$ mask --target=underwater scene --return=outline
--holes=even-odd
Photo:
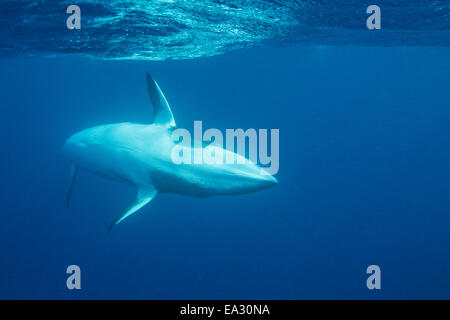
[[[60,0],[1,0],[0,5],[0,162],[0,299],[286,299],[450,299],[450,1],[264,0]]]

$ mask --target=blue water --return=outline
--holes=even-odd
[[[65,54],[76,54],[105,59],[150,60],[185,59],[216,55],[230,50],[265,45],[317,44],[381,46],[449,45],[450,33],[450,2],[446,0],[380,0],[376,1],[356,0],[189,0],[182,1],[166,0],[77,0],[1,0],[0,5],[0,48],[3,55],[28,55],[51,56]],[[368,32],[366,25],[366,8],[374,3],[381,7],[382,29],[376,32]],[[66,7],[75,3],[81,7],[81,30],[74,32],[65,28],[67,18]]]
[[[396,1],[394,7],[406,6],[401,15],[417,28],[389,31],[387,22],[375,44],[368,41],[368,31],[337,28],[323,35],[312,31],[303,37],[295,26],[260,39],[239,43],[225,30],[223,46],[207,40],[189,49],[189,41],[182,40],[180,46],[172,51],[165,47],[152,47],[159,59],[127,59],[141,40],[129,35],[123,48],[104,53],[110,42],[92,41],[99,46],[66,44],[69,31],[52,29],[51,22],[28,35],[26,26],[13,28],[11,21],[25,18],[6,0],[11,12],[0,33],[0,107],[1,182],[0,205],[0,299],[24,298],[89,299],[101,298],[144,299],[349,299],[450,298],[450,89],[450,49],[447,35],[449,23],[431,15],[436,11],[448,18],[448,1]],[[64,206],[70,164],[60,151],[65,140],[75,132],[94,125],[115,122],[151,122],[153,116],[145,85],[145,70],[153,73],[168,99],[179,127],[192,128],[194,120],[202,120],[204,128],[280,128],[280,167],[277,187],[249,195],[199,199],[167,194],[158,195],[147,207],[107,233],[108,224],[135,198],[135,189],[82,171],[76,183],[70,208]],[[82,290],[67,290],[65,268],[74,263],[82,269]],[[373,263],[381,267],[381,290],[366,289],[366,268]],[[324,1],[304,1],[310,16],[331,5]],[[102,39],[110,30],[90,28],[86,20],[86,33]],[[240,3],[250,11],[262,6],[281,6],[277,2],[259,1],[252,7],[244,2]],[[320,20],[332,30],[336,19]],[[288,13],[299,9],[292,4],[283,6]],[[171,10],[169,2],[166,14],[182,19]],[[118,27],[128,23],[128,19],[116,21]],[[18,9],[26,1],[14,1]],[[11,37],[13,29],[23,37]],[[261,34],[255,21],[253,32]],[[37,5],[52,1],[34,1]]]

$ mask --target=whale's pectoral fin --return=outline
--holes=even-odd
[[[172,112],[168,103],[165,97],[156,81],[152,77],[148,72],[147,75],[147,87],[149,96],[153,106],[154,112],[154,123],[164,125],[168,127],[174,127],[176,126],[174,118]]]
[[[119,214],[117,218],[112,222],[108,229],[109,232],[114,226],[118,224],[126,218],[136,212],[143,207],[148,203],[157,195],[158,191],[152,186],[147,186],[143,187],[140,187],[138,193],[136,200]]]
[[[68,209],[70,201],[73,188],[78,172],[78,167],[74,166],[72,166],[70,170],[70,174],[69,183],[66,196],[66,206]]]

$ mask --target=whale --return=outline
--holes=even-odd
[[[109,226],[109,230],[144,207],[160,193],[176,194],[202,198],[218,195],[238,195],[260,191],[275,186],[279,181],[262,167],[241,155],[213,144],[201,145],[200,149],[188,145],[180,146],[180,142],[173,138],[173,133],[177,129],[174,117],[166,98],[155,80],[150,74],[146,73],[148,94],[153,108],[154,118],[153,123],[148,124],[127,122],[99,125],[75,133],[66,140],[63,146],[63,154],[72,162],[66,202],[68,208],[76,178],[80,169],[136,187],[137,195],[133,202],[120,212]],[[213,161],[198,163],[179,163],[173,160],[174,147],[180,152],[209,152],[210,154],[244,160],[231,163],[224,161]]]

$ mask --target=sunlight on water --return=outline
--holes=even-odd
[[[5,55],[21,54],[26,55],[32,54],[50,56],[58,54],[80,54],[103,59],[143,59],[150,60],[183,59],[210,56],[241,48],[258,46],[264,44],[278,45],[284,44],[361,45],[448,45],[450,36],[450,5],[445,1],[376,1],[382,8],[382,29],[375,32],[368,31],[365,25],[367,7],[356,0],[335,1],[301,0],[272,1],[266,0],[187,0],[183,1],[165,0],[154,1],[108,0],[81,0],[76,3],[81,9],[81,30],[68,30],[66,26],[66,9],[73,1],[41,0],[31,2],[27,0],[1,0],[0,5],[0,17],[3,25],[0,31],[0,54]]]

